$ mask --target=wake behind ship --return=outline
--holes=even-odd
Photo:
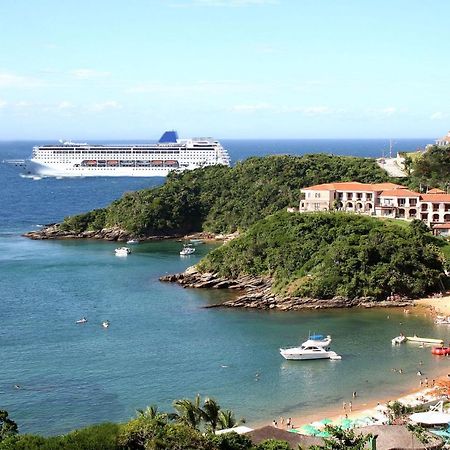
[[[130,176],[137,177],[166,176],[171,171],[184,171],[214,165],[231,165],[228,153],[217,140],[206,138],[179,139],[176,131],[166,131],[156,144],[102,145],[90,145],[86,143],[63,142],[56,145],[45,145],[33,147],[32,157],[28,160],[22,160],[6,161],[21,167],[26,175],[44,177]]]

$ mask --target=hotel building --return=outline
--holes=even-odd
[[[338,210],[368,214],[373,216],[404,219],[420,219],[433,228],[439,224],[435,231],[440,234],[445,234],[450,227],[450,195],[439,189],[433,189],[424,194],[412,191],[403,186],[392,183],[366,184],[358,182],[338,182],[312,186],[301,189],[302,195],[299,208],[299,212],[306,212],[332,210]]]

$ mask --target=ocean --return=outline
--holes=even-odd
[[[204,307],[228,298],[228,292],[184,289],[176,285],[158,282],[158,276],[178,272],[195,263],[214,246],[199,245],[195,254],[187,258],[179,258],[181,243],[173,241],[138,244],[128,258],[114,257],[115,243],[92,241],[32,241],[22,237],[22,233],[43,224],[59,221],[65,216],[105,206],[125,192],[161,184],[162,178],[138,178],[32,179],[20,177],[15,167],[0,163],[0,409],[6,409],[24,432],[58,434],[83,426],[104,421],[127,421],[138,409],[156,403],[161,410],[171,411],[172,400],[199,395],[216,397],[222,407],[233,410],[250,424],[272,422],[273,418],[311,412],[350,400],[352,392],[358,391],[357,403],[398,395],[408,388],[418,386],[417,369],[430,378],[436,373],[446,370],[447,360],[431,355],[430,349],[409,345],[391,347],[391,339],[401,332],[450,339],[449,327],[435,325],[427,316],[390,310],[311,311],[286,313],[212,308]],[[257,140],[222,140],[234,162],[255,155],[275,153],[301,154],[309,151],[380,157],[389,147],[389,140],[299,140],[279,141]],[[311,331],[333,335],[333,350],[342,355],[342,361],[290,362],[279,356],[278,348],[301,343]],[[0,142],[0,160],[27,157],[31,153],[32,142]],[[395,140],[395,150],[413,150],[433,140]],[[89,320],[83,326],[74,323],[84,315]],[[107,330],[101,327],[102,320],[109,320],[111,325]],[[403,374],[394,373],[391,368],[402,368]]]

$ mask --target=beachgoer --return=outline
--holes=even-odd
[[[274,421],[272,423],[274,427],[277,427],[277,423],[276,420],[272,420]]]
[[[425,378],[424,383],[427,388],[428,386],[428,382],[429,384],[428,379],[429,378]]]
[[[435,386],[435,381],[433,378],[432,382],[432,386]]]
[[[352,402],[350,402],[348,403],[349,409],[349,411],[352,412]]]
[[[403,370],[401,368],[397,371],[401,374],[403,373]]]
[[[291,419],[290,416],[287,420],[287,424],[286,422],[287,427],[291,426]]]
[[[280,420],[280,424],[283,425],[284,423],[284,419],[281,415]]]
[[[343,402],[343,410],[345,411],[347,407],[347,403],[345,402]]]
[[[418,376],[422,376],[422,372],[419,370],[417,373]]]
[[[420,379],[420,387],[423,387],[423,381],[424,380]]]
[[[357,393],[355,390],[352,395],[354,399],[355,398],[357,397]]]
[[[19,389],[22,387],[20,385],[16,384],[14,386],[15,389]]]
[[[419,362],[419,365],[423,365],[423,361],[421,359]]]

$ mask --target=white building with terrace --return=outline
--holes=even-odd
[[[383,217],[405,219],[419,219],[431,226],[439,224],[450,224],[450,195],[439,189],[433,189],[424,194],[412,191],[403,186],[391,183],[368,184],[356,182],[339,182],[312,186],[301,189],[302,195],[299,208],[299,212],[307,212],[333,210],[340,210]]]

